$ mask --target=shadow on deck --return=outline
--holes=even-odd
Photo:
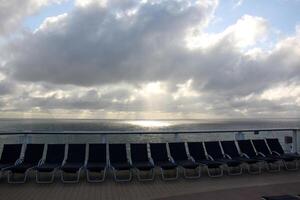
[[[229,200],[242,199],[258,199],[263,195],[270,195],[291,194],[295,195],[300,194],[300,171],[291,172],[283,171],[278,173],[271,173],[265,172],[260,175],[251,175],[245,174],[241,176],[226,176],[219,178],[210,178],[204,175],[200,179],[194,180],[186,180],[181,178],[177,180],[166,182],[162,181],[157,176],[154,182],[139,182],[135,179],[129,183],[115,183],[110,174],[105,182],[96,184],[87,183],[84,176],[79,184],[64,184],[60,182],[59,177],[57,177],[55,183],[51,184],[36,184],[32,175],[27,183],[23,184],[7,184],[3,176],[0,183],[0,199],[5,200],[85,200],[135,200],[152,199],[177,200],[182,199],[186,200],[211,199]]]

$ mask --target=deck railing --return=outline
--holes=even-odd
[[[265,128],[261,129],[238,129],[226,130],[228,129],[220,130],[165,130],[133,131],[26,131],[12,132],[0,131],[0,140],[3,144],[3,136],[6,138],[12,136],[22,137],[22,141],[28,143],[30,142],[30,137],[42,136],[47,135],[51,135],[52,137],[57,136],[67,136],[71,135],[76,136],[92,135],[97,135],[101,137],[101,142],[107,142],[107,136],[122,135],[120,136],[129,135],[162,135],[160,136],[169,135],[174,135],[173,139],[176,141],[180,141],[182,139],[179,135],[195,135],[212,134],[210,133],[217,134],[224,134],[229,133],[234,134],[234,139],[241,139],[245,138],[245,134],[252,134],[252,139],[258,136],[262,133],[272,133],[276,132],[278,134],[283,134],[281,135],[288,134],[292,139],[292,144],[291,142],[292,147],[290,150],[293,152],[300,152],[300,128]]]

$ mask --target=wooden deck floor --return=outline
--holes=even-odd
[[[181,179],[174,181],[167,182],[161,181],[158,176],[154,182],[141,183],[135,179],[129,183],[115,183],[110,176],[105,182],[96,184],[86,183],[84,175],[79,184],[62,184],[58,177],[55,182],[56,183],[43,185],[35,183],[33,177],[25,184],[7,184],[4,178],[1,179],[0,186],[0,200],[124,200],[144,200],[156,199],[175,200],[182,199],[186,200],[203,199],[220,199],[224,200],[229,199],[258,199],[262,195],[267,195],[287,193],[296,195],[300,193],[300,171],[290,172],[283,171],[278,173],[269,173],[265,172],[261,175],[251,175],[245,174],[241,176],[226,176],[219,178],[211,178],[204,176],[197,180],[189,180]]]

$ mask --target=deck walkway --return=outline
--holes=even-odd
[[[57,178],[55,183],[43,185],[34,183],[33,177],[25,184],[7,184],[5,179],[2,178],[0,182],[0,200],[145,200],[155,199],[168,200],[177,200],[182,199],[186,200],[207,199],[233,200],[238,199],[259,199],[260,195],[300,194],[300,171],[291,172],[283,171],[278,173],[271,173],[265,172],[261,175],[251,175],[245,174],[241,176],[226,176],[219,178],[210,178],[204,175],[199,180],[186,180],[181,178],[175,181],[165,182],[161,181],[158,176],[154,182],[141,183],[135,179],[130,183],[115,183],[110,176],[104,183],[93,184],[85,182],[84,176],[79,184],[64,184]]]

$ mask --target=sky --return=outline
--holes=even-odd
[[[36,0],[0,0],[0,118],[81,118],[122,119],[151,119],[278,118],[300,117],[300,27],[300,0],[198,0]]]

